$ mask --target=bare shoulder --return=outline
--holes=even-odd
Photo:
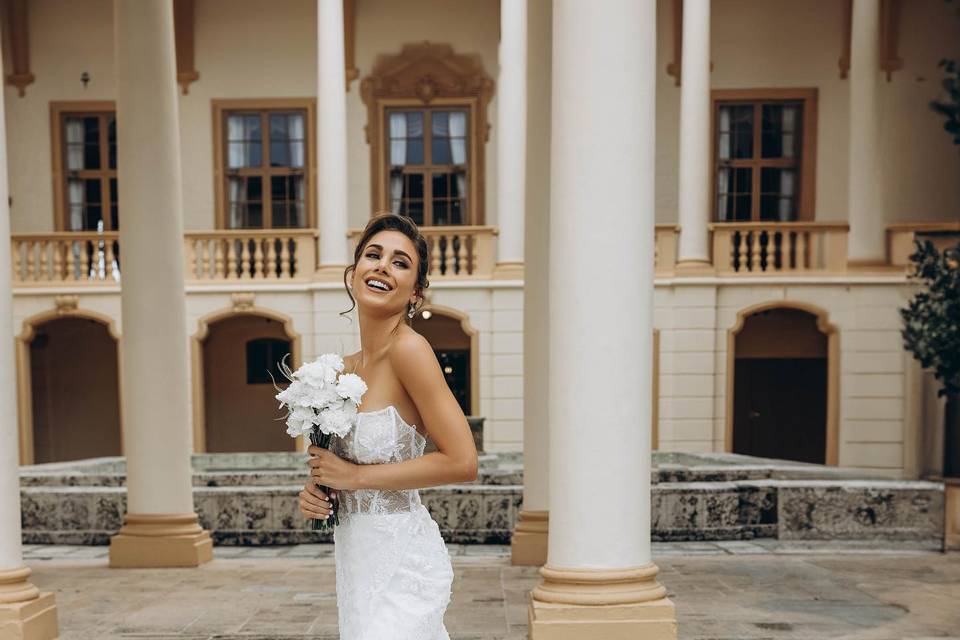
[[[392,342],[389,352],[389,358],[392,366],[401,369],[412,364],[422,364],[426,361],[435,360],[434,352],[429,342],[421,335],[409,327],[404,326]]]
[[[356,353],[343,356],[344,364],[344,372],[355,372],[360,360],[361,351]]]

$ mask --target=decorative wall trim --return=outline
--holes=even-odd
[[[17,87],[19,97],[23,97],[27,86],[35,81],[35,76],[30,71],[29,46],[29,9],[27,0],[3,0],[0,5],[2,18],[1,23],[6,23],[6,36],[10,43],[11,63],[12,73],[6,76],[6,82],[11,85]]]
[[[183,95],[188,95],[189,85],[199,79],[199,74],[195,69],[195,5],[194,0],[174,0],[174,19],[177,80],[181,86]]]
[[[893,71],[902,70],[904,62],[899,56],[898,50],[901,8],[901,0],[880,0],[880,68],[886,75],[887,82],[891,80]]]
[[[675,86],[681,86],[682,41],[683,7],[683,0],[672,0],[672,10],[673,58],[671,62],[667,64],[666,69],[667,73],[675,78]]]
[[[359,78],[359,70],[356,66],[355,60],[356,38],[356,0],[343,0],[344,32],[344,50],[345,68],[346,90],[349,91],[351,82]]]

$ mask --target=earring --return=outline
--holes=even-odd
[[[416,312],[416,308],[414,303],[410,303],[408,307],[408,311],[407,314],[408,318],[412,319],[415,316]]]

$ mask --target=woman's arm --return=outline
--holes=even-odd
[[[342,459],[325,449],[311,447],[308,451],[316,456],[310,460],[311,474],[316,482],[336,489],[411,489],[476,480],[478,464],[477,453],[470,429],[463,412],[446,383],[434,353],[427,340],[418,334],[411,332],[397,338],[389,353],[390,362],[402,385],[413,401],[438,450],[408,461],[384,464],[358,465]]]

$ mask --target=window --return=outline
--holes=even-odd
[[[719,222],[785,222],[812,218],[814,141],[815,133],[815,90],[776,91],[762,92],[738,91],[714,92],[715,165],[714,180],[714,218]]]
[[[434,108],[430,109],[387,109],[386,131],[388,136],[388,190],[391,211],[408,216],[419,225],[461,225],[468,221],[468,187],[469,173],[468,150],[468,109]]]
[[[311,225],[312,144],[311,139],[313,106],[305,101],[288,101],[284,104],[257,105],[246,101],[217,101],[214,106],[217,121],[217,181],[218,227],[237,229],[302,228]]]
[[[63,213],[59,225],[62,229],[72,231],[113,231],[119,228],[119,217],[117,182],[117,146],[115,114],[111,111],[91,112],[74,112],[64,111],[59,113],[59,149],[61,184],[60,209]]]
[[[263,384],[270,383],[279,378],[277,365],[281,362],[284,357],[290,354],[291,345],[289,341],[271,338],[249,340],[246,344],[246,358],[247,384]]]

